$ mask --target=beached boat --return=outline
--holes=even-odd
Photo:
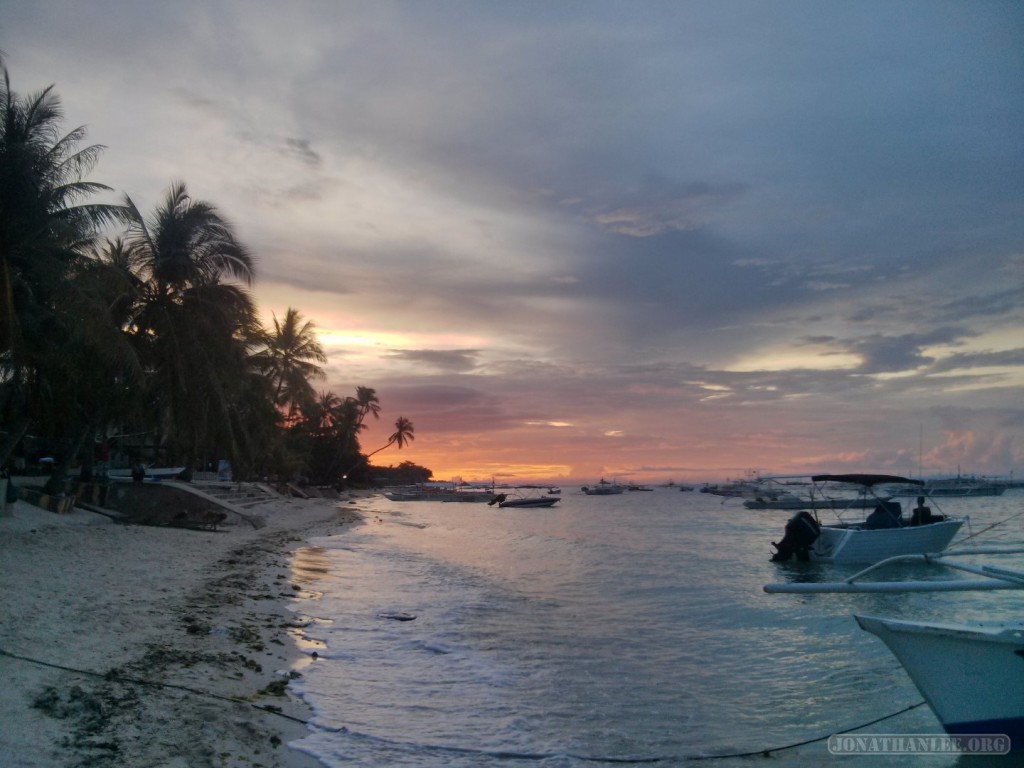
[[[832,509],[839,521],[831,523],[821,523],[812,510],[801,510],[786,523],[784,539],[773,543],[777,550],[771,560],[778,562],[793,559],[831,562],[870,563],[901,555],[940,552],[949,545],[967,518],[933,514],[931,508],[922,504],[927,495],[922,492],[917,507],[909,518],[904,516],[901,503],[876,496],[876,502],[870,514],[855,521],[844,520],[842,516],[846,509],[863,512],[866,508],[858,504]],[[816,485],[835,483],[862,488],[864,496],[873,495],[876,487],[902,483],[924,487],[919,481],[889,475],[867,474],[813,475],[810,480]]]
[[[947,732],[952,735],[999,735],[1004,749],[1024,751],[1024,621],[992,622],[938,622],[853,615],[860,627],[880,638],[902,665]],[[1024,588],[1024,572],[1000,567],[952,562],[952,558],[970,555],[1020,554],[1023,550],[978,549],[892,558],[865,569],[842,582],[770,584],[763,588],[770,593],[847,593],[968,591]],[[986,577],[982,580],[959,579],[900,582],[876,581],[873,577],[880,568],[910,562],[939,565]]]
[[[177,467],[144,467],[142,476],[143,480],[151,482],[176,478],[184,472],[186,468],[182,466]],[[124,469],[109,469],[106,473],[108,478],[119,481],[133,481],[133,468],[126,468]]]

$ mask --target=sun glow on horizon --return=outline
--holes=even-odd
[[[830,370],[853,369],[863,363],[859,356],[851,354],[820,352],[805,350],[784,349],[776,351],[767,351],[751,355],[726,366],[721,370],[737,373],[747,373],[769,371],[808,370]]]

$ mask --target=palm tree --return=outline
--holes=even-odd
[[[77,319],[61,311],[75,285],[70,278],[72,269],[81,262],[102,225],[128,219],[131,213],[123,206],[87,202],[95,193],[110,190],[104,185],[85,180],[104,148],[98,145],[78,148],[86,133],[83,126],[61,136],[62,108],[52,86],[23,98],[11,89],[9,71],[0,63],[4,75],[0,87],[0,370],[2,419],[7,435],[0,449],[0,463],[4,463],[36,415],[44,411],[41,402],[66,373],[66,359],[50,353],[65,339],[81,330]]]
[[[288,420],[293,422],[303,405],[313,401],[315,396],[309,379],[324,377],[323,370],[315,363],[323,363],[328,360],[315,334],[315,325],[310,321],[303,322],[299,310],[289,307],[282,322],[274,315],[274,329],[263,338],[263,348],[253,356],[253,362],[271,379],[276,404],[285,410]]]
[[[381,408],[375,389],[363,386],[357,386],[357,391],[355,399],[359,409],[359,415],[358,422],[361,427],[364,420],[367,415],[371,415],[378,420]]]
[[[128,243],[142,284],[141,306],[134,320],[134,332],[143,345],[143,359],[147,361],[155,401],[160,405],[161,429],[169,439],[172,453],[190,467],[203,449],[219,446],[233,459],[238,452],[238,421],[234,413],[235,401],[248,372],[249,348],[260,335],[255,305],[246,287],[254,280],[254,260],[225,219],[208,202],[191,200],[183,183],[173,183],[165,200],[146,221],[128,198],[126,203],[137,214]],[[244,285],[223,281],[227,279],[241,281]]]
[[[46,408],[47,416],[63,426],[72,449],[64,451],[47,484],[47,491],[53,493],[62,490],[67,472],[82,447],[89,446],[82,456],[82,478],[91,478],[94,436],[105,437],[108,423],[131,419],[141,410],[143,375],[141,363],[127,330],[138,287],[138,282],[122,262],[125,244],[118,238],[75,265],[57,312],[67,330],[59,344],[48,347],[55,352],[49,370],[55,372],[48,390],[52,396]]]
[[[366,460],[381,451],[393,445],[397,445],[400,450],[415,439],[414,430],[414,426],[409,419],[399,416],[395,422],[395,432],[389,437],[388,441],[385,445],[366,455]]]

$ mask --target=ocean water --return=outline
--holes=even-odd
[[[967,757],[832,757],[822,737],[898,712],[921,701],[919,693],[881,641],[858,628],[851,613],[910,618],[1020,618],[1024,595],[1016,592],[900,595],[767,595],[761,588],[767,582],[836,580],[859,569],[820,564],[773,564],[768,558],[791,512],[744,510],[740,501],[668,488],[595,498],[564,487],[561,503],[552,509],[502,510],[485,504],[370,501],[367,523],[338,536],[318,539],[294,556],[293,577],[304,589],[293,609],[310,619],[302,646],[317,655],[293,686],[315,711],[311,734],[294,745],[330,766],[562,766],[706,764],[728,768],[763,759],[740,756],[771,750],[783,765],[816,766],[837,759],[850,766],[900,765],[931,766],[975,765]],[[998,498],[945,500],[940,511],[972,516],[960,537],[1024,512],[1024,491],[1013,490]],[[862,729],[861,733],[942,734],[940,725],[925,705]],[[973,545],[1024,545],[1024,515],[972,538]],[[904,575],[927,578],[921,566],[904,566]],[[407,622],[389,618],[398,612],[416,616]]]

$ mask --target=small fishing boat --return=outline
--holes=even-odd
[[[859,626],[883,641],[906,671],[949,735],[991,735],[994,749],[1024,751],[1024,621],[968,621],[938,622],[853,615]],[[1024,589],[1024,572],[995,566],[953,562],[953,558],[971,555],[1021,554],[1024,549],[966,549],[940,553],[894,557],[871,566],[841,582],[768,584],[763,589],[769,593],[837,593],[924,592]],[[985,578],[891,582],[864,578],[890,565],[910,562],[939,565]]]
[[[496,496],[487,504],[490,506],[496,505],[500,508],[550,508],[560,501],[560,498],[548,496],[530,497],[520,497],[522,496],[510,497],[504,493]]]
[[[831,509],[839,520],[832,523],[823,523],[816,517],[816,508],[801,510],[786,523],[784,537],[778,543],[772,542],[777,551],[771,558],[775,563],[791,560],[857,563],[872,563],[897,555],[940,552],[949,545],[967,518],[933,514],[930,507],[924,505],[925,494],[922,489],[917,506],[910,517],[904,517],[901,503],[873,494],[876,487],[902,483],[924,486],[921,482],[897,476],[876,474],[826,474],[810,476],[813,484],[835,484],[862,489],[861,496],[875,495],[875,503],[871,512],[864,517],[853,521],[842,518],[847,509],[862,513],[867,509],[854,498],[847,506]],[[818,497],[827,497],[826,493],[819,493]]]

